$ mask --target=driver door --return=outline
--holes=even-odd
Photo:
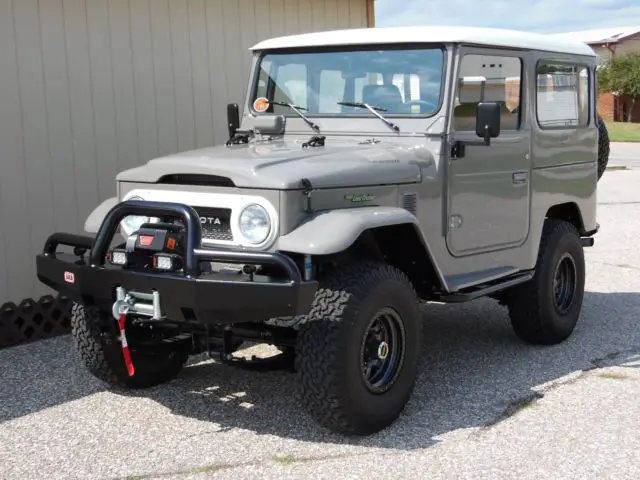
[[[449,182],[447,245],[451,254],[458,257],[521,245],[527,239],[529,228],[530,168],[530,129],[523,114],[525,105],[524,77],[525,52],[464,48],[460,52],[460,63],[457,75],[452,120],[452,142],[464,143],[464,151],[450,157],[448,182]],[[492,138],[489,146],[482,143],[475,130],[476,106],[481,101],[494,101],[499,103],[501,111],[501,129],[498,137]]]

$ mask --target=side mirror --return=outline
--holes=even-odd
[[[232,138],[240,126],[239,112],[239,108],[238,104],[234,103],[229,103],[227,106],[227,114],[228,126],[229,138]]]
[[[251,123],[254,130],[255,131],[265,135],[280,135],[284,133],[286,124],[286,117],[283,115],[260,115],[259,117],[252,119]]]
[[[501,118],[500,105],[496,102],[481,102],[477,104],[476,121],[476,132],[477,136],[483,138],[486,145],[490,145],[490,138],[499,137],[501,125],[500,127]]]

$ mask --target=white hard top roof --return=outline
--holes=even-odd
[[[411,26],[407,27],[380,27],[327,31],[278,37],[265,40],[253,46],[250,50],[257,50],[302,47],[311,47],[400,43],[426,43],[430,42],[445,43],[463,43],[517,48],[548,51],[591,56],[595,56],[594,50],[584,42],[570,38],[564,38],[550,34],[542,34],[511,30],[474,27],[444,26]]]

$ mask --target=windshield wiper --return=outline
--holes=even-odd
[[[301,112],[300,110],[307,110],[306,108],[294,105],[289,103],[274,101],[269,102],[274,105],[285,106],[291,109],[297,114],[315,131],[319,133],[320,131],[320,127]]]
[[[398,132],[400,131],[399,127],[394,123],[382,116],[378,111],[386,111],[386,109],[370,105],[366,103],[358,102],[336,102],[340,105],[355,107],[364,108],[368,109],[368,110],[382,121],[388,126],[395,131]]]

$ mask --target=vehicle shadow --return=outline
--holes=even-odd
[[[194,358],[175,380],[162,386],[140,391],[112,391],[118,395],[150,399],[167,408],[173,414],[211,423],[213,433],[233,429],[242,429],[258,434],[297,440],[404,450],[424,448],[438,442],[439,437],[455,430],[494,425],[517,410],[516,406],[536,398],[535,388],[573,373],[609,365],[620,365],[634,358],[640,361],[640,336],[636,320],[640,305],[640,293],[609,293],[587,292],[580,322],[573,336],[565,343],[551,347],[533,347],[520,342],[512,332],[505,309],[492,300],[482,299],[468,304],[448,306],[430,305],[425,307],[424,343],[419,375],[412,398],[398,421],[378,434],[359,438],[342,437],[319,427],[303,410],[297,400],[295,375],[284,372],[251,372],[209,361],[203,363]],[[61,338],[0,351],[0,422],[12,419],[104,390],[104,385],[89,375],[71,353],[69,338]]]
[[[158,401],[174,414],[214,423],[219,430],[238,428],[262,434],[312,442],[344,443],[372,447],[408,450],[426,447],[438,441],[438,436],[454,430],[491,425],[510,415],[514,407],[537,396],[534,388],[572,373],[625,362],[632,356],[640,353],[640,336],[635,319],[640,308],[640,293],[602,293],[590,292],[586,294],[581,320],[573,337],[563,344],[551,347],[533,347],[520,342],[512,331],[505,308],[486,298],[464,305],[429,305],[425,307],[424,343],[419,375],[411,401],[396,423],[376,435],[360,438],[345,438],[322,429],[305,413],[297,401],[295,375],[282,372],[249,372],[221,364],[210,363],[188,366],[172,384],[145,392],[134,393]]]

